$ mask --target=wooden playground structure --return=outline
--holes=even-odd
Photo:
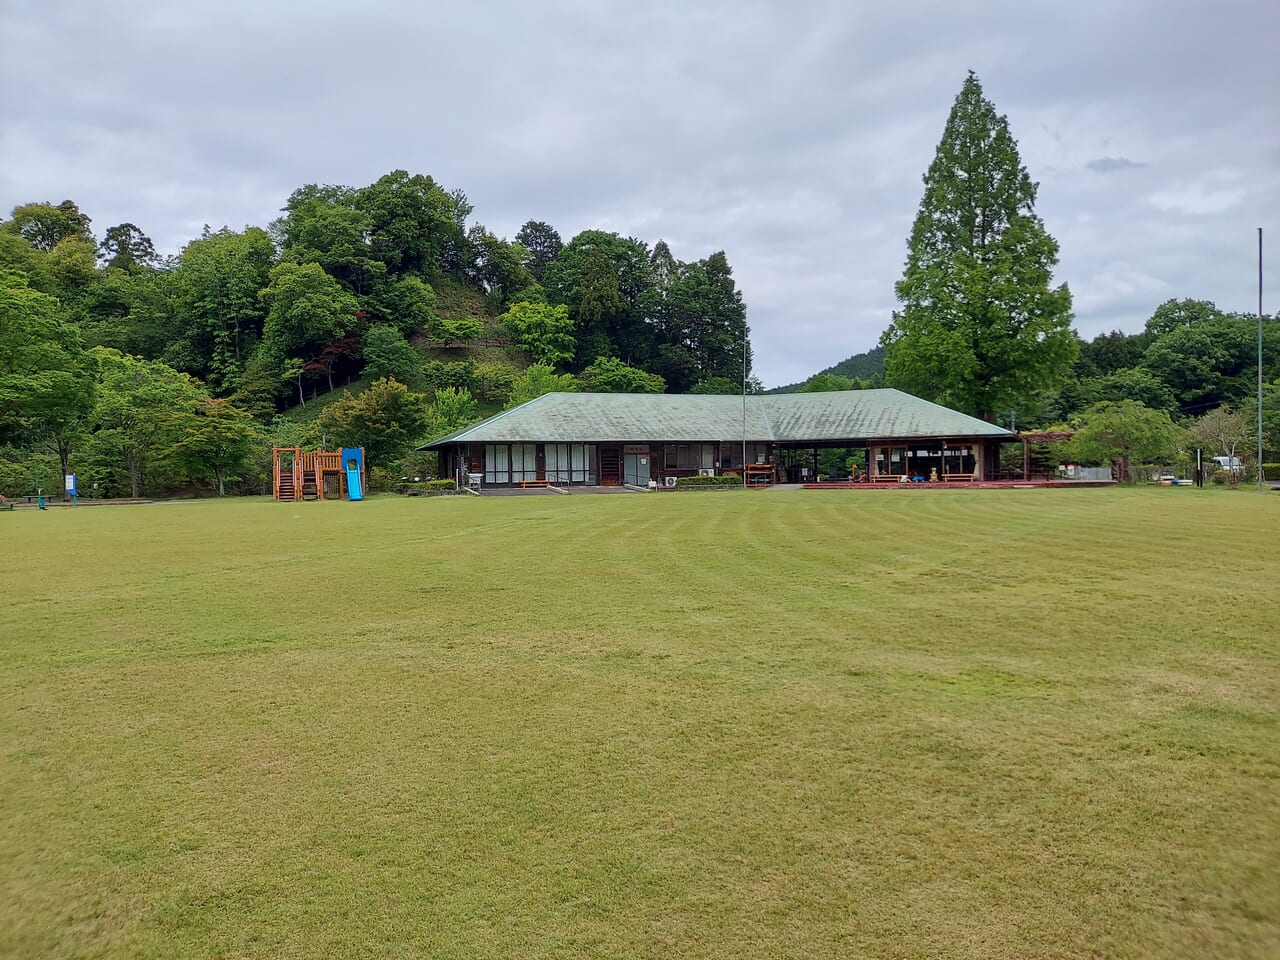
[[[273,497],[278,501],[325,500],[327,482],[336,482],[336,497],[360,501],[366,488],[364,448],[345,448],[335,451],[304,451],[299,447],[273,447]]]

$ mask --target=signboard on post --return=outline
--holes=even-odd
[[[75,474],[66,474],[64,480],[64,488],[67,494],[71,495],[73,506],[76,502],[77,496],[77,478]]]

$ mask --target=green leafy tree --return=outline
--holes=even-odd
[[[0,228],[0,270],[9,270],[24,274],[31,289],[54,297],[57,293],[46,253],[37,249],[17,232],[6,230],[7,224],[2,224]]]
[[[205,396],[194,400],[187,407],[171,412],[169,426],[173,441],[159,455],[190,476],[211,480],[219,496],[225,495],[227,478],[235,479],[248,463],[255,446],[261,443],[262,436],[249,413],[233,406],[229,401]]]
[[[269,285],[259,295],[269,308],[263,330],[262,347],[265,356],[282,365],[290,358],[317,358],[327,344],[342,337],[348,326],[354,322],[357,306],[355,298],[317,264],[282,263],[271,269]]]
[[[1262,422],[1264,454],[1268,454],[1268,462],[1280,461],[1280,378],[1272,382],[1264,384],[1262,402]],[[1256,395],[1245,400],[1240,408],[1245,421],[1256,434],[1258,405]]]
[[[925,192],[912,230],[905,273],[895,288],[902,307],[883,336],[888,383],[991,421],[999,411],[1017,407],[1065,378],[1079,349],[1071,327],[1071,297],[1066,285],[1050,286],[1058,248],[1035,212],[1036,187],[1023,166],[1006,120],[984,96],[977,79],[971,72],[955,102],[934,159],[924,178]]]
[[[441,273],[459,274],[466,256],[465,218],[471,209],[461,194],[447,192],[427,175],[410,175],[405,170],[396,170],[378,179],[375,183],[356,192],[353,201],[355,208],[367,215],[369,243],[372,254],[392,274],[417,274],[428,278]]]
[[[469,278],[489,294],[499,304],[509,304],[516,294],[534,282],[534,276],[524,267],[525,251],[517,245],[513,245],[494,235],[482,226],[477,225],[468,232],[468,245],[474,257]]]
[[[1224,403],[1237,401],[1249,393],[1256,362],[1256,335],[1250,322],[1220,314],[1205,321],[1171,326],[1168,331],[1155,337],[1143,354],[1142,365],[1168,386],[1183,413],[1194,413]]]
[[[1147,321],[1145,325],[1145,332],[1152,337],[1160,337],[1181,329],[1210,326],[1217,322],[1223,315],[1213,302],[1193,299],[1170,299],[1161,304]]]
[[[62,316],[59,302],[54,298],[30,289],[24,274],[4,270],[0,275],[0,429],[14,429],[26,419],[60,408],[77,392],[76,381],[84,374],[76,331]]]
[[[203,377],[217,394],[230,391],[262,333],[268,306],[259,294],[268,284],[276,250],[267,231],[251,226],[241,234],[224,229],[217,232],[205,231],[182,250],[174,276],[176,307],[186,326],[182,342],[175,343],[164,356],[190,373]]]
[[[410,391],[404,384],[392,379],[379,379],[359,393],[347,392],[324,409],[318,419],[330,442],[349,447],[363,447],[370,464],[390,465],[410,452],[416,444],[425,439],[428,425],[427,403],[423,395]]]
[[[484,333],[484,323],[481,319],[474,317],[464,317],[453,319],[445,317],[438,317],[431,327],[432,338],[452,344],[462,344],[479,338]]]
[[[572,360],[575,348],[574,326],[567,307],[563,305],[553,306],[522,301],[515,303],[499,318],[500,322],[510,330],[520,345],[526,349],[536,362],[554,366]]]
[[[63,473],[68,472],[72,444],[81,438],[95,399],[93,359],[83,349],[76,328],[65,320],[57,300],[29,288],[24,274],[0,270],[0,435],[23,436],[48,445],[58,455]]]
[[[100,280],[100,275],[97,266],[97,247],[91,239],[87,240],[77,235],[71,235],[63,238],[47,255],[48,270],[53,282],[53,292],[70,316],[76,320],[83,320],[93,293]]]
[[[10,218],[0,229],[22,237],[38,250],[50,252],[64,239],[75,238],[93,245],[90,219],[80,211],[74,202],[67,200],[56,206],[48,203],[30,203],[15,207]]]
[[[371,327],[365,335],[362,349],[366,362],[366,373],[376,379],[385,378],[394,379],[409,385],[416,384],[421,378],[421,359],[400,331],[389,325],[379,324]]]
[[[745,374],[750,377],[752,359],[744,303],[733,279],[731,270],[724,252],[717,252],[702,261],[681,265],[673,287],[674,308],[664,338],[686,349],[693,361],[696,380],[719,376],[741,380],[743,376],[743,343],[747,342]],[[684,388],[688,382],[671,381],[674,389]]]
[[[563,248],[563,243],[557,231],[546,222],[530,220],[524,224],[516,234],[515,240],[525,252],[524,265],[531,275],[539,282],[543,280],[547,268],[555,259]]]
[[[441,336],[441,321],[436,314],[437,296],[434,289],[416,276],[403,276],[376,283],[373,293],[362,302],[373,321],[388,324],[406,334],[416,330],[425,331],[434,338]]]
[[[688,392],[697,395],[737,395],[742,392],[743,386],[741,382],[728,377],[710,377],[695,384]]]
[[[425,438],[443,436],[479,421],[480,417],[478,405],[466,388],[447,388],[438,392],[426,408],[426,419]]]
[[[1132,481],[1131,464],[1169,462],[1176,458],[1184,440],[1184,431],[1173,422],[1167,412],[1150,409],[1134,400],[1100,402],[1085,411],[1068,446],[1069,455],[1083,462],[1110,462],[1115,478],[1123,482]]]
[[[200,385],[190,377],[158,361],[145,361],[102,347],[93,349],[99,371],[98,397],[92,418],[93,446],[111,457],[126,470],[132,498],[139,497],[147,483],[150,469],[157,454],[173,442],[175,427],[173,413],[190,407],[207,397]]]
[[[1095,377],[1106,376],[1138,365],[1149,338],[1146,334],[1130,335],[1118,331],[1097,335],[1092,341],[1080,343],[1080,351],[1075,367],[1077,377]]]
[[[136,265],[128,269],[109,267],[103,271],[84,306],[84,318],[80,324],[87,344],[108,346],[129,354],[157,360],[175,342],[183,342],[183,319],[176,308],[171,271]],[[199,359],[192,358],[193,364],[199,365]]]
[[[801,386],[797,392],[802,393],[839,391],[845,391],[858,389],[858,383],[851,378],[829,373],[821,373],[813,376]]]
[[[508,364],[487,362],[476,365],[473,378],[474,386],[473,395],[480,400],[502,404],[506,403],[510,396],[517,374]]]
[[[507,406],[510,408],[549,393],[562,392],[577,392],[579,387],[577,379],[572,374],[558,374],[552,366],[544,364],[532,364],[513,383]]]
[[[647,362],[654,350],[654,328],[645,321],[644,299],[651,283],[648,248],[642,242],[602,231],[588,230],[576,235],[547,268],[543,283],[549,302],[566,305],[574,322],[577,345],[574,367],[581,370],[599,356],[618,356],[635,363]]]
[[[665,389],[665,382],[661,376],[649,373],[642,369],[629,366],[616,357],[601,357],[596,360],[583,371],[579,378],[586,392],[619,393],[662,393]]]
[[[1176,409],[1175,397],[1168,385],[1148,369],[1141,367],[1125,367],[1097,379],[1091,384],[1091,393],[1096,400],[1136,400],[1153,409],[1161,409],[1172,412]]]
[[[369,213],[355,207],[356,192],[349,188],[309,184],[294,192],[286,203],[283,216],[272,225],[273,231],[280,241],[284,259],[299,263],[317,263],[350,292],[358,296],[370,295],[387,273],[387,265],[375,256],[370,240],[373,222]]]

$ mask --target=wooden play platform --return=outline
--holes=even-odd
[[[347,448],[336,451],[304,451],[299,447],[273,447],[273,496],[277,501],[326,500],[326,481],[330,480],[335,484],[337,497],[352,500],[361,500],[367,485],[365,478],[364,453],[363,448]]]

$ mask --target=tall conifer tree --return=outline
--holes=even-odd
[[[1059,248],[1034,211],[1037,187],[1022,164],[1005,116],[998,115],[971,71],[954,103],[935,157],[924,177],[925,191],[911,234],[905,273],[895,288],[902,307],[882,337],[888,383],[991,421],[1062,380],[1078,353],[1078,342],[1071,330],[1071,297],[1066,285],[1050,286]]]

